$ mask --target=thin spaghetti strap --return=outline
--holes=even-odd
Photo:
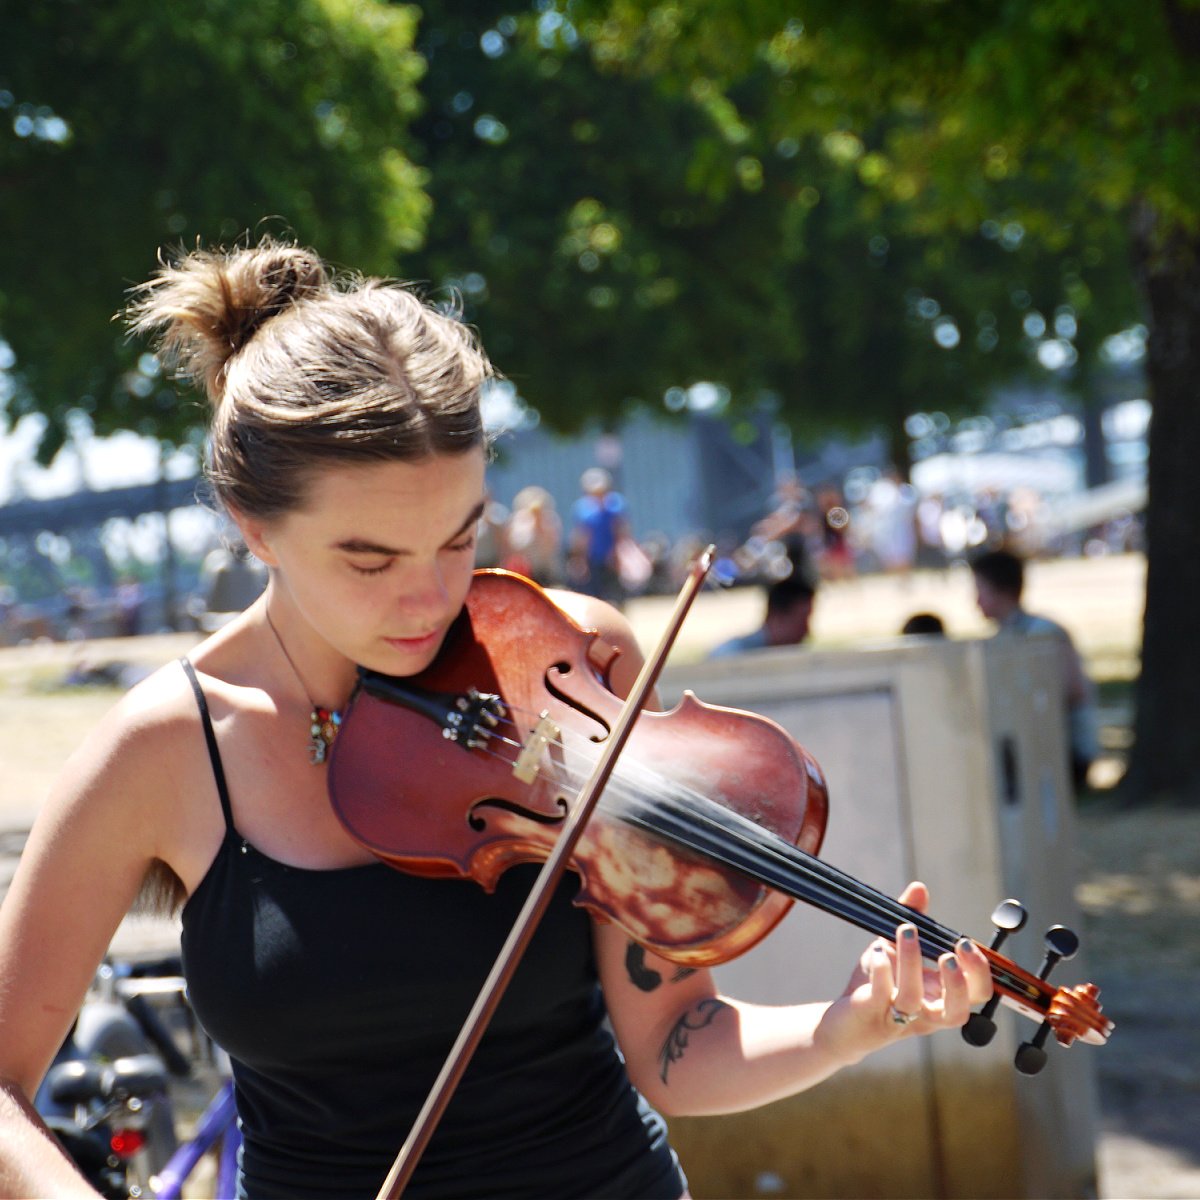
[[[200,713],[209,755],[227,828],[231,833],[234,829],[231,805],[223,767],[211,720],[206,698],[195,671],[193,665],[187,657],[181,657],[179,661],[192,687]]]

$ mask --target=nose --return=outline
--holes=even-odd
[[[422,626],[420,632],[439,624],[450,615],[448,611],[452,602],[451,590],[442,567],[436,560],[414,565],[405,573],[403,587],[396,602],[406,618]]]

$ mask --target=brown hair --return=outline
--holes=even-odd
[[[1021,558],[1007,550],[992,550],[980,554],[970,561],[970,567],[974,575],[989,584],[998,592],[1020,599],[1024,585],[1024,565]]]
[[[301,506],[311,471],[321,462],[417,461],[436,453],[458,453],[486,444],[479,404],[481,386],[496,373],[471,332],[453,316],[436,311],[401,283],[361,277],[334,278],[314,251],[267,237],[255,247],[192,251],[168,263],[137,289],[126,315],[132,332],[155,335],[160,358],[180,376],[203,388],[213,408],[208,473],[219,502],[248,515],[269,519]]]

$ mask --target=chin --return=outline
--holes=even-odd
[[[373,656],[379,660],[379,665],[374,668],[384,673],[400,676],[408,676],[420,673],[433,663],[441,649],[444,639],[444,633],[430,645],[410,648],[388,644],[382,651]]]

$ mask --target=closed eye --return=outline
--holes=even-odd
[[[389,560],[381,565],[370,567],[365,567],[352,563],[349,564],[354,571],[363,575],[375,575],[380,574],[388,570],[392,565],[395,560]]]

